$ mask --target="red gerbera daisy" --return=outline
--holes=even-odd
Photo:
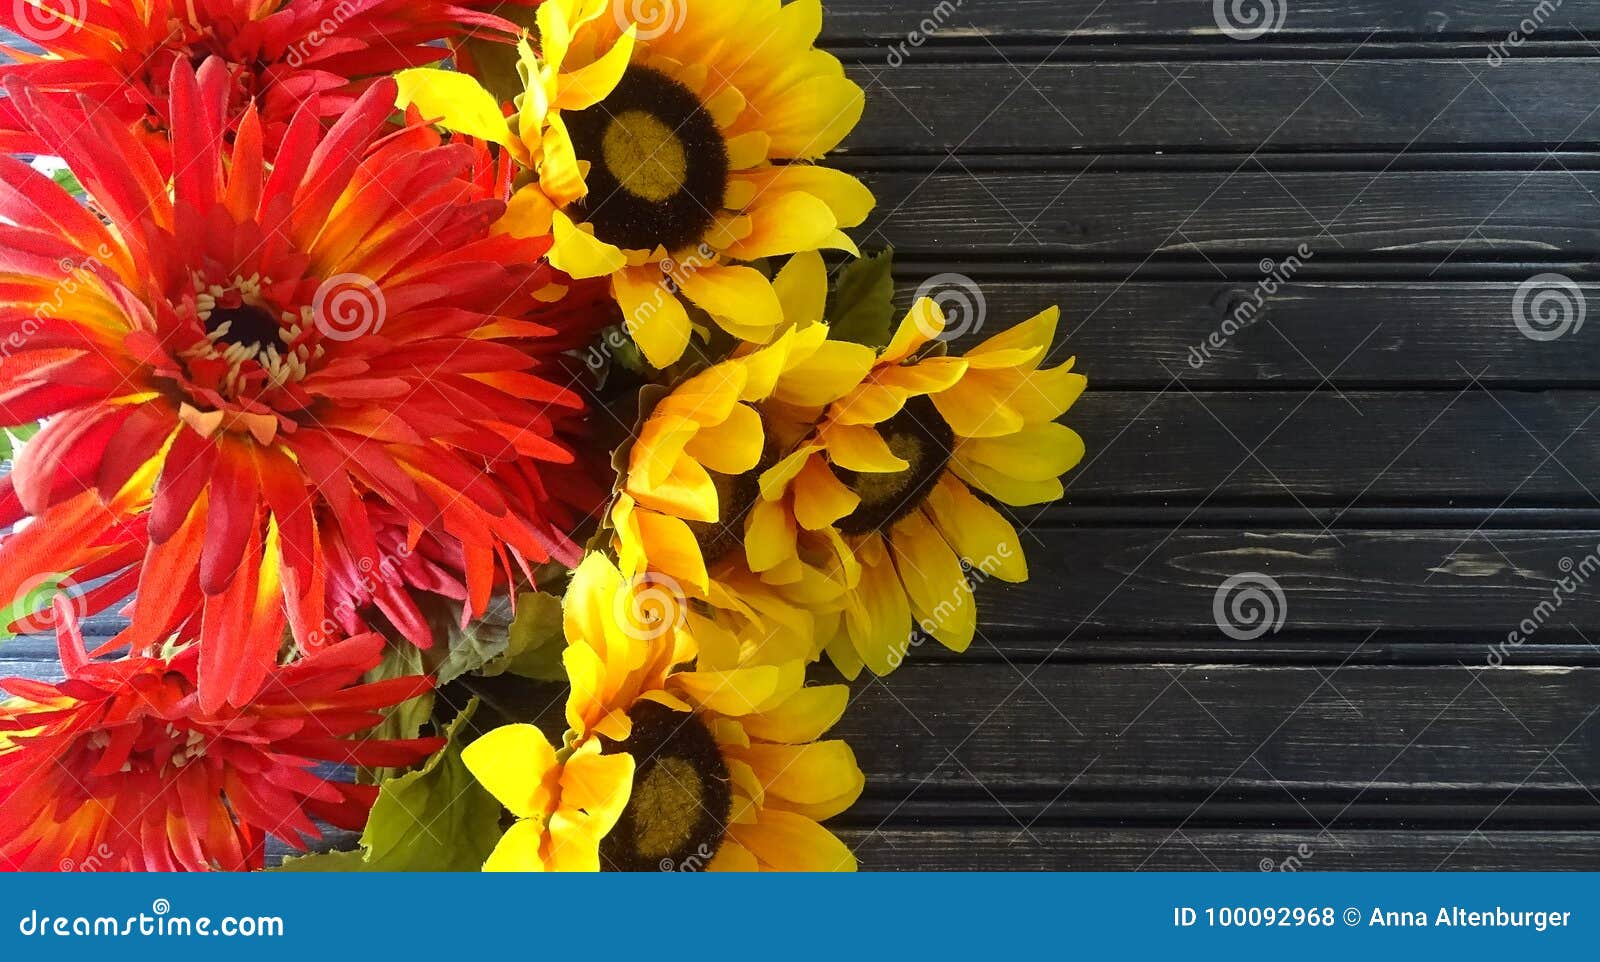
[[[244,870],[262,867],[265,835],[274,835],[298,849],[321,834],[312,818],[355,831],[362,828],[377,788],[324,778],[313,769],[326,762],[381,767],[409,765],[442,747],[442,739],[351,740],[382,720],[381,710],[430,690],[431,680],[419,676],[358,685],[358,680],[380,660],[384,641],[374,634],[352,638],[273,671],[255,699],[241,707],[207,711],[195,691],[199,655],[193,644],[168,657],[133,657],[111,662],[90,661],[70,606],[58,601],[60,656],[68,678],[56,684],[17,678],[0,681],[0,689],[17,697],[0,703],[0,866],[15,870],[60,870],[63,866],[96,865],[105,870]]]
[[[199,64],[212,56],[223,60],[231,86],[230,112],[236,120],[252,97],[257,100],[268,142],[273,143],[300,104],[317,101],[323,117],[341,115],[376,79],[400,69],[436,62],[449,53],[438,41],[467,37],[513,41],[522,28],[490,12],[495,7],[533,6],[538,0],[18,0],[0,6],[0,26],[44,48],[43,55],[0,48],[20,63],[0,69],[0,78],[10,74],[42,88],[82,94],[95,106],[142,130],[161,135],[172,124],[168,84],[175,61]],[[18,136],[6,144],[11,150],[38,151],[38,145]],[[6,111],[0,103],[0,127],[8,127]]]
[[[505,175],[489,176],[483,152],[416,127],[383,138],[396,89],[380,80],[326,134],[310,105],[296,114],[281,149],[265,163],[258,114],[247,108],[231,147],[224,142],[227,66],[213,58],[196,73],[181,61],[172,74],[173,149],[187,160],[171,186],[129,130],[74,103],[14,81],[8,88],[30,125],[75,171],[104,220],[17,160],[0,157],[0,392],[0,424],[49,420],[0,484],[0,526],[35,519],[0,541],[0,598],[10,598],[44,571],[78,582],[109,577],[88,599],[93,612],[137,590],[121,642],[139,652],[176,632],[200,640],[200,694],[207,710],[247,703],[273,664],[285,619],[303,646],[323,620],[328,581],[327,527],[357,560],[382,558],[367,507],[375,499],[458,556],[470,614],[485,610],[497,577],[556,558],[576,563],[577,549],[546,511],[548,494],[525,482],[540,461],[568,463],[573,455],[554,440],[555,420],[583,407],[578,395],[541,377],[548,328],[534,322],[549,269],[540,263],[549,242],[492,233],[504,209]]]

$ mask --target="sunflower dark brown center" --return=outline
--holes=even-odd
[[[853,535],[885,529],[922,503],[946,469],[954,446],[954,434],[933,403],[925,397],[914,397],[906,402],[901,411],[877,426],[892,453],[910,464],[899,472],[860,472],[834,467],[835,474],[861,499],[858,508],[839,522],[840,531]]]
[[[743,542],[746,518],[760,496],[760,475],[777,462],[777,451],[770,443],[764,447],[761,459],[753,469],[738,475],[730,475],[708,470],[717,492],[720,518],[715,522],[687,522],[701,550],[705,565],[709,566],[726,556]]]
[[[633,756],[636,768],[630,800],[617,824],[600,845],[601,863],[612,870],[629,871],[703,869],[719,848],[732,812],[732,795],[728,770],[713,735],[694,714],[675,711],[652,701],[640,701],[629,714],[633,728],[627,741],[607,744],[607,749],[625,751]]]
[[[709,471],[717,491],[719,506],[719,520],[714,522],[687,522],[700,548],[705,564],[710,565],[724,557],[742,542],[746,515],[759,496],[759,469],[735,476]]]
[[[632,65],[609,96],[593,107],[565,115],[578,159],[589,162],[588,195],[574,206],[574,212],[592,226],[599,239],[626,249],[678,249],[699,242],[710,229],[726,195],[729,167],[726,143],[708,111],[691,90],[656,69]]]
[[[282,347],[282,333],[278,320],[265,309],[252,304],[243,304],[233,307],[216,306],[205,320],[206,331],[218,342],[263,350],[271,346]]]

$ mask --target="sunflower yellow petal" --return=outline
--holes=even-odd
[[[826,267],[820,253],[808,250],[795,254],[778,273],[772,283],[781,305],[785,322],[797,328],[804,328],[818,323],[823,319],[828,291],[828,277]]]
[[[792,515],[780,502],[760,500],[749,511],[745,542],[747,561],[751,570],[759,573],[772,569],[795,556],[797,533]]]
[[[909,603],[882,537],[874,534],[868,538],[856,555],[861,563],[860,582],[846,598],[846,628],[860,660],[877,675],[887,675],[900,666],[910,648],[912,621]]]
[[[875,429],[865,426],[832,425],[823,434],[830,458],[834,464],[852,471],[880,473],[901,472],[910,466],[910,462],[894,454],[884,437]]]
[[[809,160],[817,158],[833,150],[859,121],[864,107],[864,96],[860,87],[843,76],[817,76],[794,86],[776,103],[762,105],[762,126],[772,137],[771,155],[776,158]]]
[[[509,201],[506,212],[496,226],[496,231],[520,238],[541,237],[550,235],[555,208],[537,184],[531,184],[515,192]]]
[[[861,499],[833,473],[821,459],[811,459],[806,463],[794,487],[794,514],[800,525],[809,530],[818,530],[829,527],[855,510]]]
[[[773,742],[792,744],[802,744],[816,739],[833,727],[843,715],[849,700],[849,686],[837,685],[805,687],[777,706],[741,719],[741,723],[751,737]]]
[[[1084,440],[1072,429],[1054,422],[1025,426],[1016,433],[998,437],[967,440],[961,444],[961,457],[970,462],[984,465],[1023,481],[1044,481],[1064,475],[1080,462],[1085,452]]]
[[[950,463],[951,470],[962,480],[1005,504],[1020,507],[1042,504],[1061,499],[1065,488],[1058,479],[1027,481],[1015,478],[981,464],[967,462],[957,455]]]
[[[665,287],[659,269],[652,265],[618,271],[612,278],[613,294],[623,312],[625,327],[653,367],[664,368],[679,360],[689,343],[692,327],[685,308],[675,293]]]
[[[739,475],[756,467],[761,458],[765,442],[765,434],[760,414],[748,404],[737,404],[722,423],[703,426],[684,450],[709,469],[727,475]]]
[[[506,146],[511,144],[510,128],[506,117],[494,97],[469,75],[435,68],[415,68],[399,72],[395,77],[398,89],[397,107],[415,106],[426,119],[452,131]]]
[[[689,299],[713,316],[727,317],[742,325],[771,329],[783,322],[782,308],[769,280],[753,268],[739,266],[723,265],[703,269],[683,276],[681,283],[682,290]]]
[[[557,767],[555,749],[537,727],[527,724],[513,724],[492,730],[468,745],[462,752],[462,761],[481,784],[518,818],[540,818],[547,815],[554,800],[550,775]]]
[[[542,819],[525,819],[517,822],[504,834],[482,867],[484,872],[541,872],[547,870],[542,851],[546,840],[545,829]]]
[[[947,473],[935,485],[929,495],[927,506],[940,532],[970,566],[986,575],[1017,584],[1028,579],[1028,572],[1024,552],[1014,527],[1001,513],[973,494],[963,481]]]
[[[912,613],[922,630],[953,651],[964,652],[973,641],[976,625],[976,600],[955,552],[920,510],[913,510],[891,527],[890,538],[896,569],[911,605]]]
[[[811,818],[790,812],[770,809],[762,811],[756,824],[730,826],[730,833],[736,842],[747,849],[765,866],[777,871],[797,872],[856,871],[857,861],[846,845]]]
[[[614,89],[628,66],[633,53],[636,39],[636,26],[631,24],[614,45],[600,58],[581,68],[561,75],[559,91],[554,100],[555,109],[579,111],[595,105],[608,96]]]
[[[826,243],[837,227],[832,211],[823,201],[806,193],[790,193],[767,200],[759,199],[745,210],[751,221],[751,232],[726,249],[724,253],[731,258],[748,261],[817,249]]]
[[[551,264],[576,279],[605,276],[621,269],[627,261],[617,248],[600,240],[574,223],[564,212],[558,210],[553,213],[552,226],[554,243],[548,255]]]
[[[839,739],[826,742],[795,745],[758,743],[742,749],[733,750],[732,754],[748,763],[762,780],[767,792],[794,802],[816,804],[849,799],[829,816],[839,813],[856,799],[864,784],[864,778],[848,745]]]
[[[875,352],[866,346],[843,341],[829,340],[822,343],[811,356],[785,373],[773,395],[779,401],[805,407],[821,407],[841,398],[857,387],[871,370],[876,358]]]

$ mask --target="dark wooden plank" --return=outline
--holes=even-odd
[[[1600,624],[1600,581],[1592,577],[1600,535],[1595,532],[1479,530],[1354,530],[1256,531],[1232,529],[1061,527],[1034,525],[1023,539],[1032,580],[1020,586],[993,587],[1004,598],[984,611],[996,644],[1049,652],[1067,638],[1086,642],[1129,634],[1220,639],[1213,603],[1222,584],[1235,575],[1253,571],[1272,576],[1285,596],[1283,639],[1314,633],[1425,632],[1497,643],[1545,601],[1569,570],[1590,572],[1536,633],[1540,642],[1584,641],[1577,629],[1592,637]]]
[[[899,0],[834,0],[826,5],[825,37],[848,44],[869,36],[900,40],[913,30],[945,40],[1022,37],[1053,43],[1133,37],[1227,41],[1217,22],[1213,0],[1136,0],[1115,3],[1098,0],[950,0],[945,4],[907,4]],[[1244,0],[1244,11],[1269,9],[1279,27],[1274,37],[1324,36],[1429,38],[1472,35],[1502,38],[1533,12],[1534,4],[1507,3],[1502,0],[1340,0]],[[1600,26],[1600,4],[1592,0],[1565,0],[1537,34],[1568,36]]]
[[[1600,171],[1566,170],[1510,171],[1268,172],[1250,163],[1231,171],[1107,172],[1048,168],[1048,164],[1023,161],[1000,172],[949,161],[917,169],[884,171],[868,178],[880,202],[862,242],[869,245],[893,239],[907,255],[967,264],[979,259],[999,265],[1077,258],[1125,258],[1135,264],[1157,256],[1232,255],[1283,260],[1306,244],[1310,261],[1377,257],[1406,259],[1425,272],[1446,261],[1484,256],[1589,258],[1600,254],[1600,203],[1591,192],[1600,187]]]
[[[864,870],[1017,871],[1593,871],[1600,869],[1600,836],[1590,832],[1400,831],[1299,831],[1195,829],[1061,829],[1018,825],[1004,829],[974,827],[853,829],[839,832],[855,852]]]
[[[1084,466],[1067,478],[1069,501],[1099,503],[1131,501],[1172,505],[1269,502],[1312,505],[1473,503],[1494,506],[1551,505],[1600,508],[1600,450],[1583,442],[1591,425],[1600,426],[1600,392],[1535,393],[1491,391],[1469,387],[1453,392],[1214,392],[1201,395],[1171,385],[1164,392],[1087,392],[1067,419],[1084,435],[1090,452]],[[1079,353],[1078,370],[1094,371],[1094,357]],[[1169,362],[1173,378],[1188,374],[1187,364]]]
[[[1506,798],[1518,792],[1563,791],[1595,812],[1600,803],[1586,794],[1600,781],[1600,670],[1537,667],[1347,667],[1339,668],[1237,666],[926,664],[913,658],[885,681],[858,682],[855,700],[834,732],[852,743],[875,797],[889,801],[944,796],[964,797],[996,818],[1008,817],[1007,799],[1030,797],[1048,804],[1070,792],[1188,798],[1191,811],[1225,789],[1292,806],[1298,792],[1336,792],[1345,800],[1381,801],[1387,793],[1492,792]]]
[[[913,60],[897,68],[868,60],[850,69],[867,93],[867,113],[847,143],[847,152],[900,154],[1080,151],[1086,153],[1159,150],[1407,149],[1413,151],[1459,147],[1499,147],[1510,144],[1576,148],[1600,140],[1600,118],[1591,90],[1592,60],[1509,60],[1496,70],[1476,56],[1457,60],[1264,61],[1105,63],[926,63]]]
[[[1256,280],[1210,280],[1129,283],[968,279],[950,278],[927,285],[933,276],[906,274],[900,285],[900,303],[907,307],[918,292],[951,298],[976,286],[981,293],[981,307],[955,321],[967,333],[954,344],[959,351],[1053,303],[1063,308],[1056,356],[1076,355],[1093,388],[1164,388],[1176,373],[1189,386],[1318,387],[1328,373],[1339,388],[1463,385],[1475,374],[1486,386],[1535,383],[1548,387],[1600,387],[1600,341],[1573,338],[1542,344],[1529,343],[1513,322],[1518,282],[1342,282],[1290,283],[1255,304]],[[1194,352],[1230,318],[1248,322],[1195,366]],[[1579,284],[1588,304],[1600,305],[1600,284]]]

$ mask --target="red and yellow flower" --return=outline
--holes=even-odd
[[[43,47],[42,53],[0,48],[14,63],[0,68],[0,81],[12,76],[33,86],[84,98],[83,113],[107,111],[140,133],[157,154],[165,157],[164,142],[174,123],[169,82],[175,62],[198,64],[213,56],[223,62],[231,91],[228,112],[236,121],[253,99],[268,139],[275,140],[301,105],[309,103],[326,119],[342,115],[378,79],[400,69],[436,62],[448,53],[438,42],[472,35],[512,43],[520,27],[488,11],[501,4],[532,5],[534,0],[272,0],[19,0],[0,8],[0,27]],[[9,150],[40,152],[17,116],[0,107],[0,141]]]
[[[11,86],[17,108],[53,154],[63,157],[93,197],[94,211],[16,160],[0,157],[0,334],[11,348],[0,362],[0,421],[11,425],[49,418],[0,485],[0,525],[33,519],[0,541],[0,597],[16,597],[20,583],[38,571],[62,572],[79,582],[110,576],[91,598],[91,611],[132,593],[131,626],[118,640],[139,653],[179,629],[200,641],[199,682],[205,710],[248,703],[277,658],[285,622],[304,647],[323,621],[330,578],[327,528],[357,561],[382,558],[369,503],[382,503],[404,520],[412,544],[426,532],[459,558],[469,612],[483,612],[498,581],[554,556],[576,561],[576,549],[546,509],[553,496],[535,486],[538,464],[574,460],[556,438],[557,422],[583,406],[574,392],[549,381],[539,296],[548,285],[543,243],[490,232],[504,210],[504,178],[482,152],[464,144],[443,145],[428,127],[388,134],[394,83],[380,80],[326,133],[310,107],[296,113],[279,151],[265,149],[258,111],[247,107],[234,136],[225,136],[229,67],[215,58],[196,71],[179,62],[170,80],[174,149],[188,160],[169,185],[152,154],[110,116],[73,117],[70,101],[27,85]]]
[[[664,368],[683,356],[695,326],[706,318],[739,339],[765,344],[782,331],[780,303],[767,276],[744,262],[820,249],[856,250],[842,230],[862,223],[874,204],[870,191],[848,174],[810,163],[835,148],[860,119],[864,96],[834,56],[813,47],[823,18],[820,0],[694,0],[688,4],[649,0],[548,0],[537,12],[539,50],[524,43],[519,71],[525,87],[508,122],[496,98],[469,76],[426,68],[401,73],[402,100],[456,130],[499,143],[530,173],[501,227],[520,236],[554,236],[550,262],[574,278],[606,278],[629,332],[651,364]]]
[[[272,835],[301,850],[322,833],[312,819],[353,830],[361,829],[378,789],[326,778],[315,770],[327,762],[375,767],[409,765],[441,747],[442,739],[380,740],[353,738],[383,720],[380,711],[430,690],[431,680],[417,677],[359,684],[381,657],[384,641],[374,634],[352,638],[273,671],[249,703],[207,711],[198,694],[199,651],[190,643],[162,656],[136,656],[110,662],[90,660],[70,606],[60,602],[60,656],[67,678],[58,684],[17,678],[0,681],[0,689],[14,697],[0,703],[0,865],[13,870],[62,870],[80,866],[111,870],[242,870],[262,867],[266,835]]]

